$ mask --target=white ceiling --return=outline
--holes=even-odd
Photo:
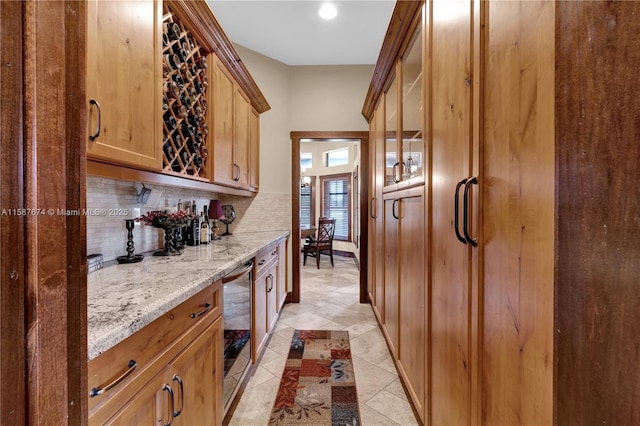
[[[288,65],[334,65],[375,64],[388,26],[395,2],[394,0],[338,0],[330,1],[337,7],[338,15],[332,20],[324,20],[318,16],[319,7],[328,1],[301,0],[275,1],[271,0],[207,0],[216,18],[231,41]]]

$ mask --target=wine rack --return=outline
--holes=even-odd
[[[206,91],[208,86],[207,71],[207,55],[209,54],[204,47],[198,43],[189,30],[171,10],[165,6],[163,12],[162,38],[163,42],[163,98],[162,102],[163,118],[163,171],[183,175],[187,175],[208,180],[206,163],[208,155],[207,141],[209,132],[206,117],[207,112]]]

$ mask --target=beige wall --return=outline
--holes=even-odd
[[[368,125],[361,112],[373,71],[373,65],[353,65],[351,66],[301,66],[291,67],[291,96],[290,129],[297,131],[321,131],[325,130],[336,131],[368,131]]]

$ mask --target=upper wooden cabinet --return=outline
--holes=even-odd
[[[161,83],[160,40],[161,7],[157,1],[115,2],[94,0],[87,3],[87,85],[88,129],[87,154],[90,158],[159,171],[161,167],[161,156],[160,87]]]
[[[260,157],[260,117],[258,112],[252,107],[249,117],[249,135],[250,143],[249,162],[250,166],[249,171],[250,189],[257,192],[259,188]]]
[[[215,83],[211,102],[213,110],[212,126],[214,131],[213,157],[214,155],[212,178],[214,183],[241,189],[257,189],[257,178],[252,176],[252,147],[256,146],[259,151],[259,134],[257,134],[259,115],[253,112],[250,102],[247,96],[219,60],[215,60],[215,65],[212,71],[212,78]],[[251,185],[250,179],[256,181],[255,187]],[[253,158],[254,163],[260,159]]]
[[[205,1],[169,0],[165,1],[109,2],[90,0],[88,8],[88,71],[88,156],[89,160],[88,175],[137,180],[245,195],[257,192],[259,185],[259,115],[270,107],[209,8]]]

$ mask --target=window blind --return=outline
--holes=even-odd
[[[336,227],[334,237],[335,240],[351,241],[350,210],[350,201],[351,197],[350,190],[350,174],[324,176],[321,178],[322,186],[322,216],[336,220]]]
[[[301,187],[300,192],[300,228],[309,228],[315,225],[315,221],[313,217],[312,206],[312,185]]]

